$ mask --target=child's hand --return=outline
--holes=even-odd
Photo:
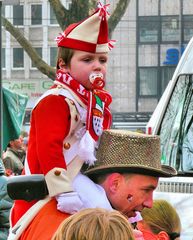
[[[77,212],[81,209],[83,208],[83,204],[77,193],[78,192],[70,192],[66,193],[63,193],[56,196],[57,204],[57,208],[59,211],[71,214],[73,214]]]

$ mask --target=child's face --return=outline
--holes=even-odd
[[[91,89],[92,86],[89,80],[89,75],[94,72],[97,73],[102,73],[104,77],[104,81],[105,81],[107,65],[108,57],[108,53],[91,53],[83,51],[75,50],[71,60],[70,66],[66,67],[66,72],[67,72],[76,80],[80,83],[87,89]]]

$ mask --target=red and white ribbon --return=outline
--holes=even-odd
[[[57,43],[58,45],[62,39],[66,37],[65,33],[63,32],[64,33],[59,33],[59,34],[55,39],[55,40]]]
[[[100,2],[98,2],[99,16],[100,17],[101,17],[103,21],[107,16],[110,16],[110,13],[108,11],[110,4],[106,4],[104,5]]]
[[[114,48],[115,43],[116,45],[116,40],[109,40],[108,45],[110,51],[112,48]]]

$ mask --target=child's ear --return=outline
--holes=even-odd
[[[163,240],[169,240],[170,238],[166,232],[164,231],[162,231],[158,233],[158,238],[156,239]]]
[[[68,68],[66,64],[62,58],[59,58],[58,60],[58,64],[59,68],[65,72],[67,72]]]

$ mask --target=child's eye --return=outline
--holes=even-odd
[[[84,58],[83,61],[86,62],[90,62],[92,60],[89,58]]]
[[[107,59],[105,58],[101,58],[100,61],[102,63],[106,63],[107,61]]]

